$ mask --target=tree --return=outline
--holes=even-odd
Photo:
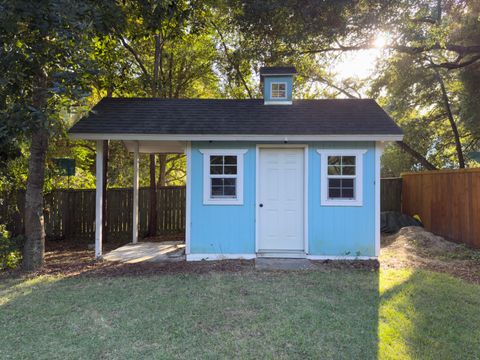
[[[128,20],[128,26],[124,32],[117,32],[117,38],[132,60],[139,86],[134,96],[144,96],[164,98],[176,98],[194,96],[198,96],[201,91],[214,87],[215,79],[212,68],[212,62],[215,52],[215,48],[208,31],[201,33],[203,10],[200,2],[172,1],[159,0],[151,2],[125,1],[121,8]],[[156,172],[157,167],[155,154],[149,154],[150,170],[149,236],[156,236],[157,207],[156,200],[157,179]],[[161,173],[158,178],[162,184],[165,178],[168,164],[176,158],[162,154],[159,162]]]
[[[43,218],[43,191],[45,175],[45,157],[50,137],[62,128],[60,110],[76,104],[85,96],[91,71],[89,56],[89,36],[98,32],[105,32],[110,24],[103,15],[107,13],[111,14],[115,3],[88,1],[78,3],[62,0],[53,0],[38,2],[21,0],[13,2],[1,2],[0,7],[0,40],[2,44],[0,56],[0,75],[2,107],[2,116],[7,122],[29,136],[30,152],[26,189],[24,265],[25,270],[35,270],[42,266],[43,262],[45,236]],[[110,16],[108,20],[120,24],[119,20]]]
[[[242,42],[242,52],[255,53],[267,63],[286,62],[298,63],[302,56],[308,56],[320,66],[310,67],[306,74],[336,90],[337,96],[358,97],[355,84],[347,83],[339,84],[325,69],[325,61],[334,54],[373,48],[376,35],[383,32],[388,34],[390,39],[385,46],[384,60],[377,70],[376,79],[369,93],[380,100],[406,132],[405,141],[397,143],[399,150],[411,156],[409,168],[419,167],[429,169],[440,167],[466,166],[465,154],[469,149],[478,148],[478,121],[476,101],[480,86],[473,76],[480,61],[480,3],[463,0],[350,1],[313,3],[308,0],[299,2],[289,1],[282,2],[268,1],[261,2],[249,1],[239,3],[232,1],[237,7],[235,18],[244,38]],[[461,110],[460,101],[465,107]]]

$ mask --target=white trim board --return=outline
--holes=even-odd
[[[281,100],[266,100],[264,101],[264,105],[292,105],[292,101],[288,100],[283,100],[279,99]]]
[[[102,232],[103,220],[103,213],[102,209],[103,199],[103,166],[104,148],[102,139],[96,142],[96,170],[95,177],[96,175],[95,206],[95,255],[96,259],[101,259],[103,252],[103,236]]]
[[[218,260],[239,259],[243,259],[248,260],[256,258],[256,254],[247,254],[249,253],[243,254],[211,254],[206,253],[208,254],[187,254],[186,257],[186,261],[214,261]]]
[[[363,155],[368,151],[365,149],[317,149],[317,151],[321,157],[320,175],[321,197],[320,201],[322,206],[355,206],[359,207],[363,206]],[[355,167],[355,188],[354,186],[355,199],[329,199],[327,194],[328,192],[328,156],[355,156],[356,160]]]
[[[203,205],[243,205],[243,199],[244,195],[243,193],[244,171],[244,155],[247,153],[248,149],[199,149],[199,152],[203,154]],[[210,162],[209,158],[212,156],[237,156],[237,173],[234,177],[236,180],[236,197],[228,198],[211,198],[211,187]]]
[[[185,228],[185,241],[186,249],[185,249],[187,256],[190,254],[191,232],[191,208],[192,200],[191,202],[192,180],[192,153],[191,142],[187,142],[186,147],[186,208],[185,223],[186,221]]]
[[[247,134],[155,134],[116,133],[115,133],[70,133],[69,136],[73,139],[98,140],[140,140],[185,141],[279,141],[283,142],[288,141],[380,141],[401,141],[404,135],[388,134],[349,134],[339,135],[335,134],[329,135],[291,135],[287,134],[273,135]]]
[[[217,254],[210,253],[206,254],[186,254],[186,261],[213,261],[235,259],[241,260],[239,259],[249,260],[259,258],[263,258],[262,256],[258,256],[258,258],[256,254]],[[317,260],[329,260],[338,261],[347,260],[351,261],[356,260],[360,261],[371,260],[377,260],[377,257],[361,256],[353,256],[317,255],[308,255],[296,257],[300,259]],[[286,258],[285,256],[277,258]]]
[[[380,254],[381,243],[380,245],[381,238],[381,223],[380,219],[381,213],[381,176],[381,158],[384,148],[384,144],[380,142],[376,142],[375,147],[375,178],[374,182],[375,186],[375,244],[375,255],[379,256]]]
[[[288,98],[288,83],[285,81],[271,81],[270,84],[270,100],[287,100]],[[279,97],[275,97],[272,95],[273,91],[273,87],[274,83],[276,85],[281,85],[281,84],[285,85],[285,96]],[[290,101],[289,101],[290,103],[292,102]],[[266,101],[265,103],[267,103]]]

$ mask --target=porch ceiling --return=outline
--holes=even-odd
[[[165,153],[172,154],[176,153],[181,154],[185,153],[186,143],[185,141],[159,141],[142,140],[138,141],[123,141],[126,147],[129,152],[134,152],[135,142],[138,142],[139,146],[139,153]]]

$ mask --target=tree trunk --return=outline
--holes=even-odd
[[[153,97],[157,97],[158,95],[159,81],[159,68],[161,53],[161,39],[159,34],[155,35],[154,34],[155,44],[155,52],[154,63],[153,74],[152,95]]]
[[[153,152],[150,156],[150,194],[149,215],[148,232],[148,236],[157,236],[157,215],[156,182],[155,169],[156,171],[155,155]],[[159,34],[154,35],[155,45],[155,54],[153,68],[153,76],[151,88],[152,90],[152,97],[156,98],[158,94],[159,84],[159,66],[161,54],[161,39]]]
[[[44,263],[45,237],[43,207],[43,192],[45,169],[45,157],[48,145],[48,131],[42,128],[35,131],[32,135],[30,150],[30,155],[25,200],[25,234],[26,238],[24,247],[23,258],[23,268],[28,271],[33,271],[42,267]]]
[[[444,82],[438,70],[436,70],[436,75],[441,88],[442,100],[444,104],[448,119],[453,132],[459,166],[461,168],[465,168],[465,162],[461,142],[459,133],[458,128],[455,121],[452,113],[448,94],[446,90]]]
[[[155,171],[156,169],[155,154],[150,154],[150,192],[149,190],[150,197],[149,212],[148,235],[151,236],[156,236],[157,232],[157,208],[156,193],[157,195],[156,188],[156,180]]]
[[[404,142],[402,141],[397,141],[396,144],[403,150],[409,154],[414,158],[420,162],[422,166],[423,166],[428,170],[437,170],[437,168],[432,164],[423,156]]]
[[[104,151],[103,162],[103,168],[102,199],[102,217],[103,221],[102,228],[102,238],[105,242],[107,239],[107,183],[108,170],[109,152],[109,141],[104,139],[103,146]]]
[[[44,201],[43,196],[43,190],[45,175],[45,160],[49,136],[47,129],[41,125],[32,132],[30,148],[30,156],[28,166],[28,175],[26,187],[25,204],[25,216],[24,220],[26,237],[23,252],[23,268],[28,271],[33,271],[42,267],[44,263],[45,237],[43,206]],[[32,104],[39,112],[43,112],[46,101],[46,96],[47,78],[44,73],[40,73],[35,80],[35,87],[32,96]]]
[[[167,155],[165,154],[159,154],[159,174],[158,179],[157,186],[160,187],[166,186],[166,171]]]

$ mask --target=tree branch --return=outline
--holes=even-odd
[[[418,152],[409,146],[409,145],[402,141],[397,141],[396,144],[398,146],[404,151],[406,152],[421,163],[427,170],[437,170],[437,168],[432,164],[422,155]]]
[[[480,45],[462,46],[464,45],[450,44],[442,45],[438,43],[430,46],[408,46],[396,44],[389,45],[385,45],[385,48],[411,54],[416,54],[432,50],[446,50],[464,55],[476,54],[480,53]],[[367,50],[375,48],[374,44],[368,42],[363,44],[344,46],[338,43],[338,47],[330,47],[318,49],[313,49],[296,52],[302,54],[307,54],[338,51],[350,51]]]
[[[238,64],[234,62],[231,58],[222,33],[220,31],[215,22],[211,21],[211,23],[218,35],[219,35],[223,49],[228,61],[234,66],[237,73],[244,87],[247,92],[250,99],[253,99],[253,95],[246,82],[246,81],[241,72]]]
[[[328,86],[331,87],[340,92],[346,96],[351,99],[358,99],[362,97],[358,95],[354,95],[348,91],[336,85],[332,82],[329,80],[320,76],[318,76],[316,80],[324,83]]]
[[[135,51],[131,45],[130,46],[123,37],[122,35],[118,34],[117,34],[123,46],[132,54],[136,61],[139,66],[144,74],[147,78],[148,79],[150,79],[150,76],[147,70],[136,51]]]
[[[460,55],[458,59],[453,62],[445,62],[438,64],[433,64],[432,67],[441,68],[445,68],[450,70],[462,68],[470,65],[480,60],[480,54],[475,56],[474,56],[470,59],[466,61],[462,62],[460,62],[461,57]]]
[[[460,137],[459,133],[458,128],[454,119],[450,104],[449,97],[443,80],[438,70],[434,69],[437,80],[440,86],[442,98],[448,118],[454,135],[455,145],[460,168],[465,168],[465,163],[462,148]]]

